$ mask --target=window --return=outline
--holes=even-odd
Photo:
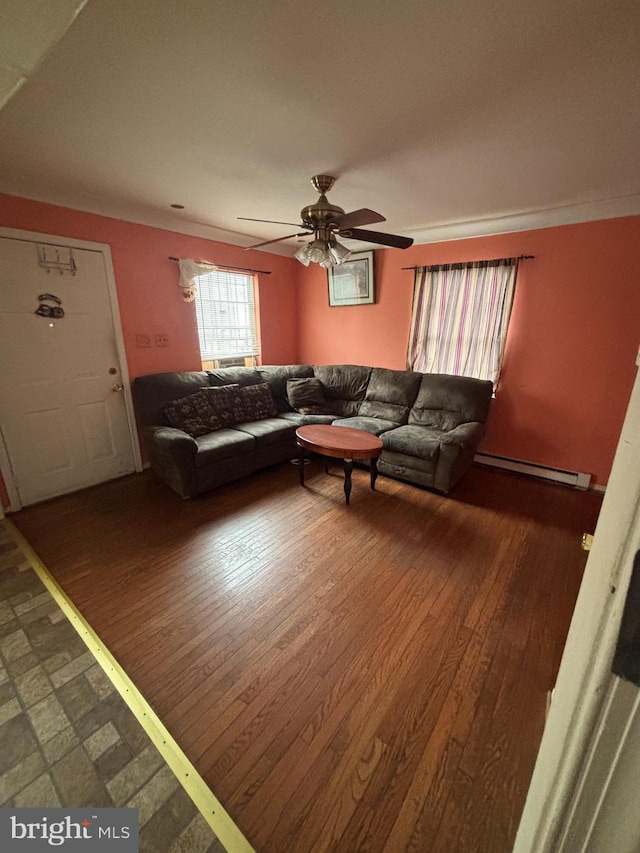
[[[510,258],[464,264],[417,267],[407,364],[411,369],[421,372],[452,374],[491,380],[496,388],[499,378],[512,303],[519,258]]]
[[[222,270],[214,270],[197,276],[197,292],[194,298],[202,361],[252,357],[258,356],[258,341],[255,302],[254,280],[252,275]]]

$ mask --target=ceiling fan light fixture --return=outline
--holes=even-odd
[[[307,256],[311,262],[320,264],[322,265],[329,258],[328,245],[326,241],[318,239],[314,239],[311,243],[307,244]]]
[[[350,257],[351,253],[346,247],[338,243],[335,239],[325,240],[317,238],[301,247],[294,255],[297,260],[307,267],[312,262],[318,264],[324,268],[328,269],[343,263]]]
[[[295,252],[294,257],[306,267],[311,263],[310,259],[307,254],[308,244],[304,244]]]
[[[329,247],[329,252],[334,261],[335,265],[339,265],[348,260],[351,255],[351,251],[346,247],[338,242],[334,238]]]

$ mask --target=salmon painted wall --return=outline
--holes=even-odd
[[[400,369],[405,367],[413,288],[414,272],[401,267],[533,254],[536,259],[521,262],[500,385],[497,391],[481,449],[486,452],[594,475],[594,483],[606,484],[636,371],[635,361],[640,341],[640,216],[494,236],[415,246],[408,250],[380,250],[375,252],[376,305],[329,308],[325,271],[315,265],[304,271],[301,287],[299,336],[301,361],[313,363],[357,363]]]
[[[297,281],[299,264],[295,260],[188,235],[0,194],[0,226],[108,244],[111,251],[130,378],[152,372],[201,369],[194,304],[184,302],[178,282],[178,266],[168,257],[195,257],[244,268],[250,267],[270,271],[271,275],[259,276],[260,331],[263,363],[291,363],[297,361]],[[137,348],[136,341],[137,334],[166,334],[169,338],[169,347]]]
[[[168,256],[201,258],[232,266],[270,270],[272,275],[258,276],[258,288],[262,363],[296,363],[298,359],[297,299],[300,264],[292,259],[256,251],[246,251],[236,246],[6,195],[0,193],[0,226],[52,235],[109,244],[111,252],[130,378],[154,372],[201,369],[194,305],[184,301],[178,282],[178,266]],[[169,339],[169,347],[138,348],[135,335],[149,335],[154,342],[156,334],[166,334]],[[0,498],[5,506],[9,505],[3,484],[0,477]]]

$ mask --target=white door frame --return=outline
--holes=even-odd
[[[575,827],[577,833],[568,842],[563,832],[590,783],[585,774],[590,773],[588,759],[612,683],[611,665],[632,570],[634,554],[640,545],[640,374],[635,382],[612,469],[568,635],[550,708],[514,848],[514,853],[559,853],[584,849],[591,828]],[[601,783],[594,779],[591,785]]]
[[[103,255],[112,323],[114,330],[116,349],[119,362],[124,400],[135,469],[138,473],[143,469],[141,453],[135,418],[130,379],[122,329],[110,247],[106,244],[43,233],[0,227],[0,237],[31,242],[44,243],[99,252]],[[22,506],[15,482],[5,442],[0,429],[0,472],[4,481],[10,502],[7,512],[18,511]],[[0,364],[0,369],[9,369],[8,365]]]

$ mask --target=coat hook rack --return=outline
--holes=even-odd
[[[73,255],[73,250],[69,247],[63,247],[44,244],[37,244],[39,266],[44,269],[49,273],[53,270],[57,270],[61,276],[65,272],[69,272],[73,275],[76,274],[77,267]]]

